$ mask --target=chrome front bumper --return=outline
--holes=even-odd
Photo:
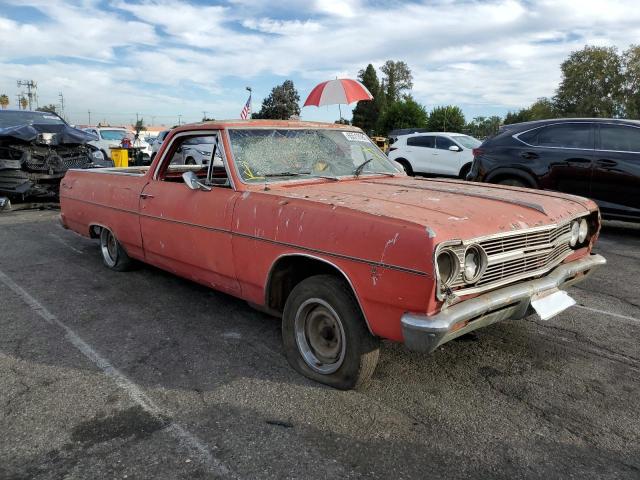
[[[429,353],[450,340],[474,330],[502,320],[523,318],[529,310],[531,298],[536,294],[558,288],[564,288],[585,278],[595,268],[606,264],[606,259],[599,255],[590,255],[588,257],[565,264],[560,265],[543,277],[511,285],[450,306],[431,316],[406,312],[401,318],[401,322],[405,345],[411,350]]]

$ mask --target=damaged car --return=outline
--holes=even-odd
[[[95,140],[95,136],[71,126],[56,114],[48,112],[4,110],[0,112],[0,195],[21,199],[29,197],[54,198],[58,196],[60,181],[69,168],[88,168],[113,165],[110,161],[106,162],[102,153],[87,142]]]

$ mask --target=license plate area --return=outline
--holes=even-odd
[[[570,307],[576,304],[575,300],[565,291],[561,290],[553,289],[548,291],[537,294],[531,297],[531,305],[542,320],[548,320]]]

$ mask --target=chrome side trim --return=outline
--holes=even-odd
[[[287,257],[302,257],[309,258],[323,262],[331,266],[341,273],[341,274],[347,282],[353,292],[359,307],[365,320],[365,322],[369,331],[372,335],[374,334],[372,330],[357,292],[351,280],[343,270],[335,264],[323,258],[309,254],[299,253],[288,253],[279,255],[273,262],[266,277],[264,297],[265,306],[268,306],[268,296],[271,284],[271,280],[274,268],[280,259]]]
[[[429,273],[396,265],[383,263],[343,254],[316,249],[256,236],[221,228],[186,222],[165,217],[159,217],[140,213],[136,211],[118,208],[105,205],[99,203],[73,197],[64,197],[67,199],[89,204],[96,206],[151,219],[184,225],[211,231],[217,232],[264,242],[310,252],[347,260],[366,264],[375,267],[389,269],[426,277],[431,277]]]
[[[410,349],[422,352],[432,352],[440,345],[454,338],[491,323],[505,319],[523,317],[528,308],[531,299],[535,294],[565,287],[582,280],[585,277],[575,278],[577,275],[590,273],[593,269],[606,264],[606,258],[596,254],[560,266],[547,276],[496,290],[443,309],[437,314],[429,316],[424,314],[406,313],[401,317],[401,322],[405,345]],[[469,323],[461,328],[451,331],[458,324],[465,321]]]

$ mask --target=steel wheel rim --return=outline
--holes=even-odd
[[[296,313],[294,325],[297,346],[306,364],[313,370],[321,374],[331,374],[338,370],[344,361],[346,349],[345,334],[341,319],[335,310],[326,301],[316,298],[311,298],[302,303]]]
[[[115,237],[109,230],[105,229],[101,237],[101,248],[104,260],[111,267],[115,265],[117,261],[118,251],[117,245],[117,241]]]

